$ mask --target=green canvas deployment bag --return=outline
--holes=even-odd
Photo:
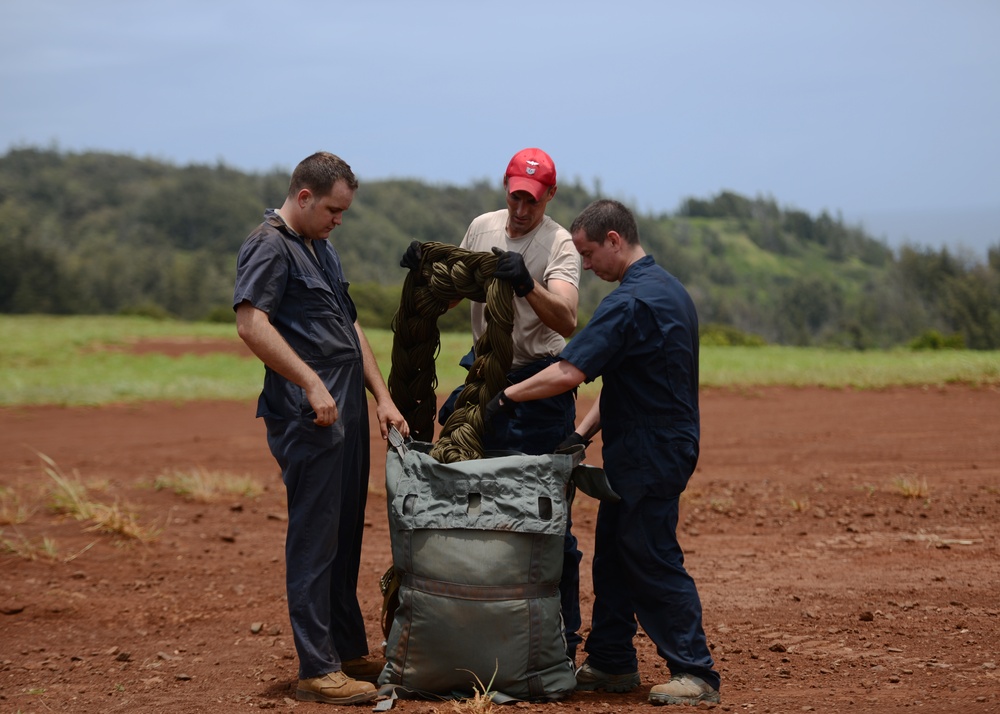
[[[397,437],[387,455],[386,482],[394,571],[399,580],[398,601],[387,638],[386,665],[379,679],[380,694],[401,697],[465,698],[489,692],[498,703],[513,700],[548,701],[570,696],[576,684],[573,662],[567,657],[558,587],[563,561],[563,542],[567,521],[567,484],[583,453],[532,456],[509,452],[445,465],[428,455],[432,445],[416,441],[404,445]]]

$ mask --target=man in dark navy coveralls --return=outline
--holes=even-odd
[[[583,443],[602,430],[604,468],[613,489],[622,497],[619,502],[601,501],[597,520],[593,572],[595,595],[591,630],[584,647],[589,656],[577,673],[577,689],[628,692],[640,684],[634,639],[639,622],[671,670],[670,681],[653,686],[648,697],[652,704],[696,704],[701,701],[718,702],[720,682],[703,631],[701,604],[694,581],[683,567],[683,554],[676,537],[679,498],[695,468],[699,454],[700,422],[698,399],[698,321],[694,305],[681,283],[657,264],[641,247],[634,216],[618,201],[600,200],[585,208],[569,229],[585,268],[619,286],[602,301],[591,320],[560,354],[560,361],[499,393],[485,410],[487,422],[521,402],[564,392],[600,375],[604,379],[600,399],[576,428],[576,442]]]
[[[287,492],[286,583],[290,618],[299,662],[297,699],[351,705],[374,700],[381,664],[369,660],[366,631],[356,594],[369,471],[368,413],[365,387],[372,393],[383,440],[391,424],[407,436],[409,429],[390,397],[348,291],[338,255],[327,239],[352,203],[358,183],[348,164],[333,154],[319,152],[303,160],[294,171],[283,207],[265,211],[264,221],[248,236],[239,253],[234,297],[238,334],[265,365],[264,383],[256,414],[264,419],[269,447],[280,467]]]

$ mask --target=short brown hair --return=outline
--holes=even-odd
[[[324,196],[332,190],[335,183],[339,180],[344,181],[351,190],[357,190],[359,183],[350,167],[343,159],[329,152],[316,152],[300,162],[295,169],[292,175],[289,188],[288,197],[293,198],[303,189],[307,189],[318,196]]]
[[[574,234],[578,231],[583,231],[589,241],[603,245],[608,232],[614,230],[629,244],[639,244],[639,232],[633,213],[621,202],[609,199],[602,199],[593,202],[580,213],[573,222],[570,228],[570,233]]]

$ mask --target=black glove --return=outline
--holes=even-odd
[[[509,415],[513,413],[516,408],[517,403],[506,396],[505,392],[501,391],[488,402],[484,409],[483,418],[484,426],[489,428],[496,417],[501,413]]]
[[[517,297],[524,297],[534,289],[534,281],[526,266],[522,255],[513,251],[504,251],[499,248],[495,247],[491,249],[498,259],[493,277],[509,282],[512,286]]]
[[[422,257],[421,243],[418,241],[412,241],[405,252],[400,261],[400,266],[415,271],[420,269],[420,264]]]
[[[592,442],[586,439],[577,432],[574,432],[564,439],[556,448],[556,452],[560,452],[564,450],[569,449],[577,445],[582,445],[585,447],[589,446]]]

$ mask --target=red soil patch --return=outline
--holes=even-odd
[[[984,712],[1000,710],[1000,620],[997,524],[1000,520],[1000,394],[996,389],[946,388],[865,392],[801,389],[703,392],[702,460],[683,501],[681,541],[703,598],[706,630],[723,680],[721,711]],[[332,711],[338,708],[293,702],[296,664],[284,598],[284,494],[252,403],[194,402],[96,408],[0,408],[0,485],[34,510],[24,523],[0,525],[2,542],[41,545],[44,537],[54,541],[60,560],[30,559],[0,551],[0,711],[241,712],[257,708]],[[94,499],[119,505],[163,530],[152,543],[125,543],[46,510],[48,479],[36,450],[91,486]],[[380,649],[378,578],[390,563],[384,486],[384,445],[375,437],[361,589],[372,651]],[[193,468],[250,475],[266,487],[262,496],[195,503],[150,486],[163,471]],[[666,680],[667,673],[640,630],[642,689],[632,694],[579,693],[559,704],[516,706],[517,710],[596,713],[654,711],[644,697],[650,685]],[[573,515],[585,555],[582,587],[585,634],[592,602],[589,568],[597,503],[581,494]],[[451,712],[449,702],[400,701],[394,712]],[[598,448],[590,447],[591,462],[600,463]]]

